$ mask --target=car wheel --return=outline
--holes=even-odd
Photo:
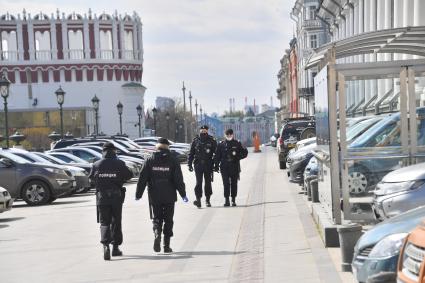
[[[316,132],[314,128],[307,128],[303,130],[300,136],[300,138],[301,140],[315,137],[316,136]]]
[[[348,185],[349,193],[352,195],[357,195],[366,193],[369,182],[367,176],[368,174],[361,170],[353,170],[353,172],[350,172],[348,176]]]
[[[48,201],[49,204],[54,202],[57,198],[52,196],[51,198],[50,196],[50,199]]]
[[[35,206],[36,205],[42,205],[47,204],[51,197],[51,194],[49,186],[45,183],[41,181],[35,180],[34,181],[30,181],[25,184],[22,189],[22,199],[29,205]]]

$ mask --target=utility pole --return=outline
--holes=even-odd
[[[186,118],[186,102],[185,93],[186,89],[183,80],[183,85],[182,89],[183,93],[183,106],[184,110],[183,117],[183,124],[184,138],[184,142],[187,143],[187,135]]]

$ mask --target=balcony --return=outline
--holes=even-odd
[[[122,57],[123,59],[128,60],[133,60],[134,58],[134,54],[133,50],[123,50],[122,53],[123,54]]]
[[[114,58],[113,54],[113,50],[100,50],[100,58],[103,59],[110,60]]]
[[[80,49],[70,49],[69,52],[69,58],[72,60],[80,60],[84,59],[84,50]]]
[[[51,55],[51,50],[36,50],[35,52],[36,60],[39,61],[47,61],[51,60],[52,56]]]
[[[322,23],[321,20],[314,19],[312,20],[304,20],[301,22],[301,26],[302,28],[311,29],[320,28],[322,27]]]
[[[18,61],[18,52],[16,51],[1,51],[0,61]]]

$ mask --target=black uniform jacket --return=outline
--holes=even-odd
[[[160,149],[146,160],[141,172],[137,186],[136,194],[136,198],[141,198],[144,192],[146,185],[148,185],[148,191],[151,203],[156,204],[162,204],[173,203],[177,201],[177,190],[182,198],[186,196],[185,185],[180,165],[177,159],[173,156],[169,150],[164,149]]]
[[[246,157],[247,153],[247,149],[243,147],[241,143],[237,140],[233,139],[229,141],[225,140],[219,143],[217,149],[215,156],[215,167],[219,167],[222,172],[231,175],[239,175],[240,171],[240,160]]]
[[[114,152],[108,151],[104,158],[94,163],[91,171],[89,177],[95,181],[97,201],[97,205],[109,205],[118,203],[122,202],[123,198],[122,186],[125,182],[133,177],[132,173],[127,167],[123,161],[117,158]]]
[[[214,157],[215,151],[216,153],[217,144],[216,140],[211,136],[207,135],[205,139],[200,137],[201,136],[196,136],[193,140],[188,158],[188,163],[190,166],[193,162],[195,165],[199,164],[206,165],[212,169]]]

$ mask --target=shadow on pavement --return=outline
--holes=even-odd
[[[0,229],[9,227],[9,225],[0,225]],[[1,240],[0,239],[0,241],[1,241]]]
[[[175,252],[172,254],[181,255],[221,255],[236,255],[246,253],[245,251],[193,251],[191,252],[187,251],[183,251],[181,252]]]
[[[229,206],[231,207],[217,206],[213,206],[213,208],[224,208],[228,209],[235,208],[239,208],[237,207],[243,208],[252,207],[261,205],[274,204],[283,203],[287,203],[287,201],[271,201],[269,202],[265,202],[250,204],[239,205],[239,204],[235,207]]]
[[[91,202],[91,200],[84,200],[64,201],[58,200],[60,201],[56,201],[50,204],[38,206],[30,206],[24,202],[23,202],[19,204],[15,204],[14,203],[13,208],[32,207],[35,208],[40,207],[51,206],[55,206],[67,204],[83,203],[87,202]]]
[[[189,252],[183,251],[181,252],[174,252],[170,254],[164,254],[160,253],[157,255],[125,255],[124,254],[122,258],[114,258],[114,260],[129,260],[133,259],[150,260],[165,260],[186,259],[193,258],[193,256],[201,256],[206,255],[204,256],[225,255],[235,255],[245,253],[244,251],[197,251]]]
[[[13,217],[11,218],[0,218],[0,223],[9,222],[20,220],[25,219],[25,217]]]

